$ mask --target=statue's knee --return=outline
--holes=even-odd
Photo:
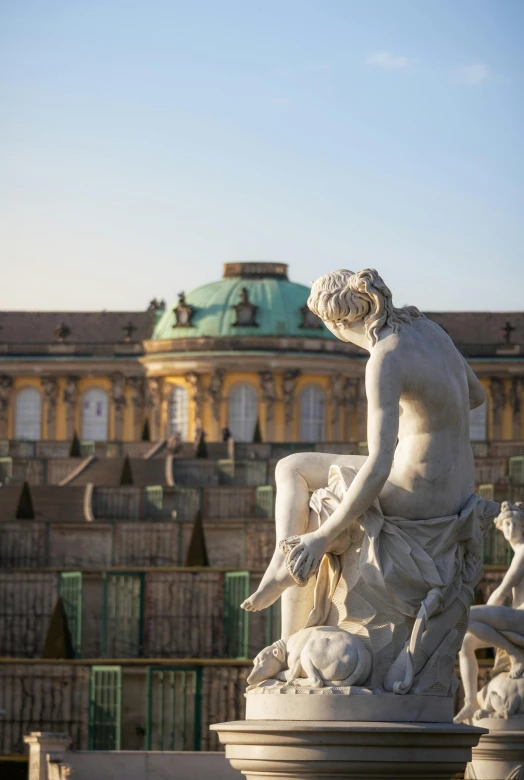
[[[300,459],[300,453],[289,455],[279,460],[276,466],[275,473],[275,478],[277,482],[282,482],[294,477],[298,472],[298,467]]]
[[[476,645],[475,638],[472,634],[466,632],[461,648],[459,652],[459,657],[464,657],[470,655],[476,649]]]

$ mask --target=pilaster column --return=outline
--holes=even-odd
[[[506,400],[506,396],[503,379],[497,377],[493,377],[490,382],[490,391],[492,406],[492,438],[497,440],[502,438],[502,415]]]
[[[142,430],[145,402],[145,383],[143,377],[130,377],[128,380],[128,385],[131,391],[131,401],[133,409],[133,437],[134,441],[140,440]]]
[[[222,399],[222,392],[225,372],[220,369],[216,369],[212,374],[207,391],[211,404],[212,427],[211,436],[216,441],[221,441],[221,436],[220,415]]]
[[[190,398],[194,405],[194,439],[198,439],[198,433],[203,430],[202,425],[202,414],[204,395],[201,384],[201,376],[195,372],[189,372],[184,375],[186,380],[190,386]]]
[[[513,377],[512,379],[510,395],[510,401],[512,409],[512,436],[513,440],[521,440],[521,418],[522,404],[521,400],[524,387],[524,377]]]
[[[344,391],[345,413],[345,440],[348,442],[354,441],[353,428],[352,424],[355,409],[357,408],[358,396],[359,379],[355,377],[351,377],[346,380]]]
[[[284,373],[282,389],[283,389],[284,409],[285,431],[285,441],[292,441],[293,435],[294,408],[295,402],[296,382],[301,373],[297,368],[293,370],[289,370]]]
[[[358,381],[357,410],[358,440],[358,442],[367,442],[367,400],[365,384],[365,378],[361,377]]]
[[[78,377],[74,376],[67,376],[63,394],[63,401],[66,408],[66,431],[67,439],[70,440],[73,438],[75,430],[75,420],[78,395]]]
[[[331,440],[335,442],[343,441],[344,435],[342,420],[342,409],[344,401],[344,395],[346,379],[340,372],[330,377],[330,393],[331,417]]]
[[[269,371],[261,371],[259,374],[259,380],[262,398],[266,406],[265,433],[266,442],[273,442],[275,439],[275,430],[274,421],[275,403],[277,399],[277,393],[275,379],[273,372]]]
[[[41,380],[41,385],[43,389],[45,402],[47,427],[47,440],[54,440],[56,437],[56,408],[58,396],[58,378],[53,376],[44,376]]]
[[[126,404],[125,392],[126,384],[126,379],[122,373],[118,372],[111,376],[112,385],[111,386],[111,396],[114,413],[114,440],[121,441],[123,437],[123,415]]]
[[[72,741],[71,737],[63,733],[55,732],[31,732],[29,736],[24,736],[24,742],[29,745],[29,780],[48,780],[48,763],[47,758],[48,754],[52,754],[55,760],[59,756],[67,751]]]
[[[7,375],[2,375],[0,378],[0,439],[8,439],[8,414],[10,402],[12,396],[13,378]]]
[[[148,377],[146,387],[146,404],[149,416],[151,441],[158,441],[165,437],[160,427],[161,393],[160,379],[154,377]]]

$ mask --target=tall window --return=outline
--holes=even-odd
[[[470,439],[473,441],[485,441],[487,438],[487,404],[485,401],[482,405],[470,411]]]
[[[41,433],[41,416],[42,404],[40,392],[33,388],[24,388],[18,394],[16,398],[15,413],[15,438],[21,440],[27,440],[36,441],[40,439]]]
[[[93,388],[88,390],[83,394],[82,413],[82,439],[92,441],[106,441],[108,438],[108,396],[106,392],[99,388]]]
[[[257,418],[257,392],[250,384],[239,384],[232,389],[229,395],[229,409],[228,426],[235,440],[241,442],[252,442]]]
[[[183,387],[175,386],[170,394],[168,404],[168,436],[173,436],[178,433],[182,441],[188,441],[188,393]]]
[[[324,440],[325,412],[325,396],[323,390],[316,386],[312,385],[303,389],[300,394],[300,440],[305,441],[318,442]]]

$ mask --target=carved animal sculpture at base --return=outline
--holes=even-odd
[[[506,671],[495,676],[488,684],[484,686],[478,694],[478,701],[481,708],[474,713],[474,719],[491,718],[524,718],[524,677],[512,678]]]
[[[362,686],[371,672],[371,655],[361,640],[338,627],[315,626],[300,630],[286,641],[278,640],[270,646],[261,651],[254,660],[254,667],[247,681],[249,686],[255,686],[267,680],[274,679],[302,687],[319,688],[326,686]]]

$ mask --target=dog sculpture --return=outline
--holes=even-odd
[[[247,681],[248,685],[255,686],[269,679],[275,679],[302,687],[314,688],[357,685],[362,685],[369,675],[371,668],[371,655],[361,640],[338,627],[319,626],[302,629],[285,641],[280,639],[260,652],[254,660],[254,667]]]
[[[478,695],[478,701],[482,707],[474,714],[474,718],[479,719],[488,717],[505,719],[515,717],[524,718],[524,677],[516,678],[510,678],[507,672],[502,672],[494,677],[491,681],[482,688]]]

